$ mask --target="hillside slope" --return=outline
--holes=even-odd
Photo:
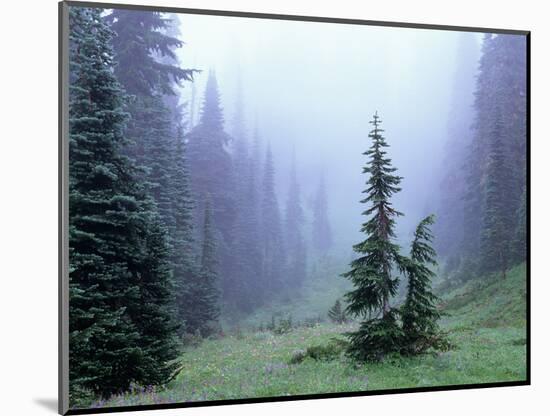
[[[442,296],[444,312],[448,315],[440,322],[454,345],[453,350],[411,358],[393,357],[381,363],[356,366],[341,357],[328,361],[307,358],[297,364],[291,364],[293,356],[311,346],[326,345],[333,337],[342,338],[342,333],[354,329],[356,324],[337,325],[326,323],[291,328],[289,332],[278,335],[271,331],[241,331],[216,339],[206,340],[196,347],[188,348],[182,356],[184,369],[166,389],[142,389],[93,404],[97,406],[115,406],[276,396],[450,385],[524,380],[526,376],[526,336],[525,313],[526,309],[525,264],[511,270],[506,280],[491,277],[471,282]]]

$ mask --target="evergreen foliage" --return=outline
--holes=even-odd
[[[200,283],[196,285],[199,290],[198,298],[195,298],[197,308],[194,314],[198,315],[200,324],[198,328],[203,335],[208,335],[211,329],[211,324],[217,320],[220,314],[219,305],[218,274],[218,263],[216,239],[212,222],[212,215],[209,202],[207,202],[205,208],[202,249]]]
[[[402,307],[403,345],[402,351],[406,354],[419,354],[430,348],[442,347],[445,341],[440,332],[437,321],[442,317],[437,308],[438,298],[433,293],[431,287],[431,281],[436,274],[429,268],[436,265],[436,253],[431,245],[433,238],[430,228],[434,222],[434,216],[430,215],[422,220],[416,228],[411,246],[410,258],[406,265],[405,270],[408,280],[408,285],[406,298]]]
[[[459,249],[462,257],[461,273],[465,277],[471,278],[479,273],[500,272],[504,277],[506,268],[512,267],[511,261],[519,262],[525,259],[510,254],[510,242],[514,231],[520,229],[523,220],[518,214],[522,204],[522,194],[526,181],[526,70],[525,39],[515,36],[486,34],[484,38],[475,95],[475,104],[474,138],[466,154],[464,164],[466,183],[464,194],[464,230],[463,241]],[[494,247],[490,241],[496,241],[497,235],[506,236],[506,241],[501,240]],[[505,201],[503,196],[496,196],[495,189],[506,190]],[[522,253],[521,247],[516,247],[513,252]],[[506,206],[506,213],[502,207],[503,202]]]
[[[480,249],[482,259],[481,270],[486,272],[498,271],[504,279],[506,271],[510,265],[510,259],[512,255],[512,243],[515,215],[514,211],[510,206],[510,195],[514,192],[513,179],[511,175],[511,169],[503,149],[503,136],[505,132],[501,116],[497,113],[490,138],[486,177],[484,185],[484,193],[485,197],[482,224]]]
[[[262,258],[263,262],[262,272],[264,295],[266,299],[272,298],[275,293],[280,293],[284,286],[284,282],[282,274],[285,257],[285,251],[282,233],[279,206],[275,190],[275,172],[273,164],[273,156],[269,145],[266,151],[262,186],[261,213]]]
[[[307,270],[306,247],[303,235],[303,228],[305,220],[303,209],[301,205],[300,189],[296,174],[296,165],[294,157],[291,169],[290,181],[285,214],[285,233],[287,260],[285,278],[289,287],[301,287],[306,277]]]
[[[391,274],[395,264],[399,266],[403,263],[398,247],[393,241],[394,237],[395,218],[403,214],[394,209],[390,200],[392,195],[400,190],[399,185],[402,178],[394,174],[396,170],[391,164],[391,159],[387,157],[387,143],[382,135],[383,130],[379,128],[380,120],[376,113],[370,123],[375,127],[369,134],[373,145],[363,154],[369,157],[368,165],[363,168],[363,173],[370,174],[365,191],[367,195],[361,202],[370,206],[361,214],[368,217],[361,230],[367,237],[364,241],[355,245],[353,250],[360,256],[351,262],[351,270],[342,275],[353,283],[354,289],[346,294],[347,310],[350,314],[369,318],[362,323],[358,331],[349,334],[350,344],[348,351],[351,356],[361,359],[380,359],[386,354],[398,351],[400,343],[400,329],[396,320],[397,314],[390,306],[390,299],[397,293],[398,279]],[[381,313],[381,317],[370,318],[372,313]]]
[[[204,221],[205,204],[208,199],[211,204],[212,222],[215,228],[220,266],[224,273],[220,276],[222,295],[224,299],[232,292],[233,275],[228,272],[234,269],[233,263],[234,259],[230,251],[234,237],[233,232],[237,213],[236,209],[234,171],[232,159],[228,147],[232,140],[230,136],[224,131],[224,120],[215,73],[210,71],[208,79],[199,123],[188,135],[188,157],[191,176],[191,188],[196,201],[196,210],[195,222],[199,227]]]
[[[117,35],[113,41],[117,62],[115,74],[131,97],[126,102],[127,111],[132,115],[125,132],[131,143],[125,150],[135,160],[142,170],[138,180],[146,184],[147,190],[154,200],[164,226],[168,232],[170,268],[175,281],[176,310],[180,334],[187,330],[185,324],[192,312],[189,295],[190,288],[199,277],[199,269],[195,263],[193,211],[195,205],[191,189],[184,134],[184,121],[176,87],[184,80],[192,80],[194,71],[180,68],[175,52],[183,43],[175,37],[179,31],[175,15],[167,18],[160,13],[117,9],[105,17]]]
[[[118,9],[114,9],[112,13],[106,17],[111,24],[111,28],[116,34],[112,41],[118,64],[115,68],[115,76],[125,88],[128,94],[138,96],[149,96],[155,93],[171,95],[175,94],[174,85],[184,80],[192,80],[195,71],[190,69],[183,69],[173,63],[176,59],[174,50],[182,46],[182,41],[165,33],[170,27],[171,19],[164,17],[161,12]],[[173,62],[160,62],[156,57],[169,57]]]
[[[174,219],[174,230],[172,240],[172,253],[171,257],[176,288],[175,286],[178,319],[180,323],[180,334],[188,330],[186,322],[194,313],[193,298],[189,292],[200,272],[195,260],[195,246],[193,217],[192,213],[195,205],[191,192],[183,132],[183,127],[179,125],[172,165],[173,169],[171,173],[171,186],[175,191],[173,195],[172,204]]]
[[[397,353],[401,350],[403,342],[403,333],[398,321],[398,312],[395,308],[391,308],[385,314],[378,318],[364,320],[360,324],[358,330],[347,334],[350,343],[346,352],[349,357],[360,362],[377,362],[382,360],[388,355]]]
[[[69,183],[70,265],[69,358],[71,401],[77,400],[74,393],[86,389],[104,397],[126,390],[132,382],[147,385],[165,383],[177,369],[176,359],[178,355],[175,339],[177,324],[173,319],[172,277],[167,267],[167,246],[164,228],[160,224],[153,204],[136,178],[138,170],[120,151],[124,141],[123,132],[128,115],[123,111],[124,94],[113,74],[113,52],[110,45],[113,34],[101,17],[101,9],[70,8],[70,68],[71,78],[69,110],[69,150],[70,154]]]
[[[234,195],[235,204],[239,207],[236,216],[232,233],[232,246],[230,247],[232,255],[231,263],[232,267],[228,272],[227,280],[231,281],[224,294],[225,302],[232,310],[248,312],[261,305],[261,300],[258,295],[261,289],[261,252],[259,230],[259,201],[257,178],[259,176],[257,155],[250,149],[244,119],[244,105],[239,81],[239,87],[233,123],[232,157],[235,182]]]

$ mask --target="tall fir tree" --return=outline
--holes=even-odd
[[[177,306],[176,312],[180,326],[180,334],[186,330],[185,322],[193,311],[189,305],[190,299],[186,299],[189,288],[198,278],[199,269],[195,263],[193,214],[194,204],[190,190],[189,175],[183,136],[185,124],[182,107],[179,103],[178,86],[184,81],[193,79],[194,70],[182,69],[175,52],[184,43],[177,38],[179,31],[177,16],[173,15],[166,17],[162,13],[125,10],[115,10],[106,18],[117,35],[113,42],[117,62],[115,74],[130,95],[126,108],[132,116],[125,132],[131,142],[125,151],[143,168],[139,179],[146,183],[149,192],[154,199],[163,224],[168,230],[170,249],[171,270],[174,275]]]
[[[474,106],[475,110],[474,131],[474,137],[467,151],[468,153],[464,165],[466,172],[464,196],[464,229],[461,250],[464,254],[463,273],[470,275],[478,271],[478,256],[480,244],[480,236],[483,194],[481,189],[482,163],[484,152],[484,144],[483,139],[486,135],[487,117],[488,111],[491,104],[489,88],[493,74],[490,69],[495,65],[492,51],[493,47],[491,34],[484,34],[481,57],[479,63],[479,74],[476,82],[476,86]]]
[[[194,304],[195,308],[195,316],[198,321],[197,329],[205,336],[210,334],[213,328],[213,325],[217,320],[220,314],[219,285],[218,279],[219,273],[219,265],[217,253],[217,245],[211,210],[209,202],[207,201],[205,207],[201,260],[200,280],[196,286],[196,295]]]
[[[169,110],[171,114],[171,123],[173,127],[174,136],[178,134],[177,130],[182,121],[184,104],[180,103],[180,93],[178,87],[179,82],[174,77],[172,91],[167,93],[163,94],[163,103]],[[175,43],[167,47],[172,51],[172,55],[163,54],[162,51],[153,51],[153,55],[158,62],[174,67],[179,68],[181,64],[176,52],[182,47],[182,43]],[[161,29],[161,33],[173,39],[180,39],[182,34],[180,28],[180,21],[177,14],[168,14],[166,20],[166,26]],[[182,79],[190,80],[193,73]],[[188,124],[189,119],[183,124]]]
[[[512,254],[512,247],[515,213],[510,204],[510,195],[515,191],[511,168],[504,150],[503,139],[505,135],[504,127],[500,111],[497,108],[493,129],[490,135],[489,151],[484,193],[485,197],[483,211],[480,248],[482,261],[479,269],[484,272],[498,271],[504,279],[505,278]]]
[[[75,403],[78,391],[84,388],[104,397],[125,391],[133,382],[145,385],[160,384],[168,380],[177,368],[176,323],[173,318],[172,278],[167,268],[165,230],[159,226],[154,206],[136,179],[137,169],[121,152],[124,141],[123,132],[128,115],[123,111],[124,94],[113,74],[112,32],[102,19],[100,9],[70,8],[70,32],[69,149],[70,154],[69,183],[70,264],[69,361],[71,401]],[[155,322],[154,328],[147,324]]]
[[[174,217],[174,232],[172,240],[172,260],[176,290],[177,313],[180,324],[180,333],[187,332],[186,321],[194,312],[192,303],[193,298],[189,292],[199,277],[199,268],[195,261],[195,248],[193,213],[195,204],[191,194],[190,183],[185,147],[185,141],[183,133],[183,126],[179,125],[177,132],[176,150],[173,156],[172,186],[175,190],[172,202]]]
[[[290,177],[289,189],[287,199],[285,214],[285,236],[287,260],[286,267],[285,279],[289,287],[301,287],[306,277],[307,270],[306,247],[303,235],[303,229],[305,218],[301,203],[300,188],[297,177],[295,156],[293,156]]]
[[[258,296],[261,270],[261,250],[259,234],[258,202],[257,165],[253,151],[250,147],[244,117],[244,106],[239,77],[239,82],[232,133],[233,139],[232,156],[235,179],[235,202],[237,209],[233,232],[233,240],[231,249],[232,257],[232,268],[228,277],[232,280],[230,285],[231,292],[226,293],[226,302],[233,309],[248,312],[261,304],[261,300]]]
[[[160,94],[152,97],[143,97],[136,104],[140,107],[135,115],[139,115],[139,119],[133,122],[133,132],[138,135],[141,145],[138,160],[145,171],[143,178],[147,185],[150,192],[157,204],[159,213],[169,232],[170,237],[173,237],[175,231],[175,219],[172,201],[178,190],[173,187],[174,157],[176,139],[173,134],[170,112],[164,105]]]
[[[396,170],[391,164],[391,159],[387,157],[387,143],[382,135],[383,129],[379,128],[381,121],[376,112],[372,121],[373,128],[369,134],[372,141],[371,147],[363,154],[369,157],[369,161],[363,169],[363,173],[368,174],[367,187],[363,192],[368,195],[359,202],[370,205],[362,214],[369,219],[363,224],[361,230],[368,238],[352,247],[359,257],[351,262],[351,270],[342,275],[354,284],[354,289],[346,294],[347,312],[367,319],[362,321],[358,330],[348,334],[350,341],[348,352],[350,356],[362,361],[376,361],[382,359],[386,354],[399,351],[401,339],[401,329],[397,322],[397,311],[390,306],[390,299],[396,294],[398,287],[398,278],[393,276],[394,265],[400,266],[403,262],[399,252],[399,247],[393,242],[394,238],[395,218],[403,214],[394,209],[390,200],[393,194],[400,191],[399,185],[402,178],[394,174]],[[372,312],[382,315],[371,318]]]
[[[268,145],[265,158],[262,185],[261,209],[262,259],[263,263],[262,272],[264,295],[264,299],[271,299],[275,293],[280,293],[284,287],[283,275],[283,268],[285,257],[285,248],[282,234],[281,217],[279,206],[275,190],[275,172],[271,147]]]
[[[175,50],[183,45],[182,41],[166,33],[171,30],[171,18],[163,16],[162,12],[115,9],[106,17],[116,35],[113,39],[113,44],[118,64],[115,68],[115,74],[117,78],[125,88],[128,94],[136,96],[150,96],[153,91],[163,95],[174,95],[174,85],[184,80],[192,81],[195,70],[189,69],[183,69],[176,65],[177,60]],[[165,56],[168,61],[160,62]]]
[[[195,71],[190,69],[182,69],[179,65],[175,52],[184,43],[174,36],[178,29],[176,23],[170,18],[164,17],[160,12],[140,11],[116,9],[105,17],[116,34],[113,41],[116,60],[115,75],[130,96],[127,102],[127,111],[132,115],[126,130],[126,135],[131,142],[127,152],[144,170],[143,180],[149,182],[149,188],[158,206],[162,218],[170,233],[171,238],[174,234],[174,214],[170,203],[176,190],[172,187],[171,172],[173,168],[173,154],[176,150],[176,138],[178,127],[181,122],[181,109],[178,105],[177,86],[184,80],[192,80]]]
[[[329,221],[328,210],[328,202],[325,177],[324,172],[320,178],[314,201],[312,232],[312,240],[313,246],[319,256],[324,257],[332,247],[333,241],[332,229]]]
[[[414,238],[411,246],[410,257],[405,268],[405,272],[408,280],[407,294],[402,308],[403,342],[402,352],[406,354],[418,354],[424,352],[430,348],[441,348],[445,343],[438,325],[441,315],[437,308],[438,298],[432,293],[431,281],[436,275],[430,268],[436,265],[436,252],[432,246],[433,236],[430,228],[434,222],[434,216],[430,215],[422,220],[418,225],[414,233]]]
[[[260,193],[261,165],[261,143],[257,127],[254,132],[248,167],[248,173],[246,177],[247,184],[245,198],[246,202],[243,208],[243,216],[246,220],[244,230],[244,234],[246,237],[246,255],[248,258],[250,274],[247,283],[248,288],[247,293],[250,294],[253,300],[253,307],[261,305],[263,301],[261,297],[263,286],[263,280],[262,276],[263,270],[263,256],[261,231],[262,233],[260,206],[261,202]]]
[[[212,218],[217,237],[218,253],[220,264],[220,269],[225,272],[220,276],[223,301],[232,290],[233,276],[226,272],[233,270],[235,260],[231,253],[234,225],[237,213],[236,207],[234,169],[229,149],[232,139],[224,130],[224,119],[216,77],[214,71],[209,71],[199,123],[188,135],[188,157],[191,176],[191,183],[193,194],[196,200],[195,221],[197,225],[201,225],[204,221],[205,204],[208,199],[211,203]]]

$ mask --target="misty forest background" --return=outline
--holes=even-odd
[[[370,47],[343,34],[346,28],[333,28],[336,38],[326,43],[316,36],[328,27],[320,24],[237,19],[243,24],[281,28],[278,39],[268,31],[258,33],[258,46],[280,43],[279,48],[246,48],[256,32],[242,30],[244,37],[188,57],[185,48],[201,50],[184,35],[188,26],[216,33],[236,26],[219,24],[221,17],[168,15],[155,12],[70,8],[69,180],[70,232],[70,406],[84,407],[235,398],[513,380],[525,378],[526,144],[526,39],[520,36],[428,31],[391,28],[351,27],[353,33],[363,30],[373,35]],[[382,149],[388,152],[386,178],[396,187],[382,192],[398,211],[387,241],[397,262],[386,275],[394,285],[363,309],[351,293],[365,282],[352,276],[368,248],[356,244],[370,235],[364,212],[379,196],[364,201],[372,168],[367,151],[383,135]],[[412,354],[410,348],[382,346],[374,361],[362,353],[351,367],[349,342],[366,345],[358,323],[389,319],[395,311],[392,326],[403,321],[403,331],[422,317],[446,345],[429,344],[432,354]],[[420,280],[422,314],[406,314],[414,275]],[[305,43],[289,43],[296,23],[304,25]],[[363,78],[354,75],[370,65],[385,69]],[[407,47],[404,30],[417,34],[417,49]],[[210,58],[214,54],[230,56],[227,68]],[[408,66],[386,51],[389,47],[411,60]],[[434,50],[446,53],[435,63]],[[390,33],[387,43],[379,32]],[[414,260],[418,248],[426,251]],[[322,54],[323,47],[337,55]]]

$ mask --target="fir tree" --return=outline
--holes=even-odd
[[[273,164],[273,157],[270,146],[267,147],[265,160],[262,187],[261,213],[262,247],[262,257],[263,265],[262,269],[263,285],[265,296],[268,299],[273,297],[274,293],[280,293],[284,286],[282,276],[285,254],[281,225],[279,206],[275,190],[275,172]]]
[[[251,167],[251,157],[249,153],[248,139],[244,121],[244,112],[242,98],[242,90],[239,82],[232,132],[232,157],[234,176],[234,201],[237,208],[232,233],[232,243],[230,250],[232,255],[231,266],[225,276],[227,282],[224,297],[225,303],[233,309],[249,312],[259,303],[253,280],[257,278],[255,266],[259,248],[256,234],[258,229],[254,229],[256,196],[253,192],[254,179],[249,176],[253,174]]]
[[[465,188],[463,192],[464,206],[464,227],[461,249],[466,259],[462,267],[469,270],[462,270],[462,274],[472,275],[478,271],[482,209],[482,203],[483,195],[481,183],[481,178],[483,174],[483,160],[485,152],[485,143],[484,139],[487,135],[488,115],[492,104],[491,100],[492,94],[491,80],[495,75],[492,69],[495,65],[493,50],[492,34],[485,34],[483,41],[481,57],[479,63],[479,73],[476,84],[474,107],[475,111],[475,119],[473,124],[474,132],[474,137],[467,149],[467,155],[464,165],[465,171]]]
[[[198,277],[199,269],[195,263],[193,245],[194,238],[193,215],[194,203],[191,194],[183,133],[185,123],[176,87],[184,80],[192,80],[194,70],[181,69],[175,52],[183,44],[177,37],[179,33],[177,16],[164,17],[162,13],[124,10],[115,10],[106,17],[117,35],[113,42],[117,61],[115,74],[131,96],[127,101],[127,110],[132,116],[126,132],[131,144],[126,149],[128,155],[137,161],[142,169],[139,179],[147,184],[148,191],[154,199],[164,226],[168,232],[170,267],[174,280],[177,305],[176,311],[181,334],[185,329],[185,322],[192,312],[188,293],[189,287]]]
[[[173,127],[173,131],[174,135],[177,135],[179,126],[183,123],[183,109],[185,105],[180,103],[180,94],[176,87],[177,87],[179,83],[175,79],[172,84],[172,91],[168,93],[163,94],[163,102],[166,108],[168,108],[171,114],[171,123]],[[172,39],[181,39],[180,22],[178,14],[168,14],[166,21],[166,27],[162,29],[162,33]],[[153,51],[153,55],[158,62],[174,67],[180,67],[180,62],[175,52],[182,46],[181,43],[176,43],[167,47],[172,51],[173,55],[169,56],[159,51]],[[188,76],[183,79],[190,80]]]
[[[174,85],[184,80],[192,80],[195,71],[190,69],[183,69],[176,65],[177,59],[174,51],[183,45],[182,41],[165,33],[171,28],[171,19],[163,16],[161,12],[115,9],[106,19],[111,23],[112,30],[117,34],[113,39],[113,44],[118,64],[115,68],[115,74],[117,78],[125,88],[128,94],[138,96],[151,96],[153,91],[163,95],[174,95]],[[167,57],[170,61],[160,62],[158,58]]]
[[[199,124],[188,134],[188,156],[192,189],[196,202],[196,211],[195,221],[200,227],[204,221],[204,216],[206,199],[211,201],[212,220],[216,231],[220,269],[226,271],[233,270],[234,259],[230,251],[234,237],[233,233],[237,212],[236,208],[235,193],[234,168],[228,148],[232,139],[224,130],[224,120],[215,73],[210,71],[206,86]],[[232,291],[233,276],[225,273],[221,278],[221,282],[223,298]]]
[[[125,391],[132,382],[148,385],[165,383],[176,369],[175,324],[172,313],[171,275],[166,269],[166,242],[152,203],[136,180],[137,168],[119,152],[124,142],[123,133],[127,116],[123,109],[124,93],[113,75],[113,52],[110,45],[112,33],[102,20],[100,9],[70,8],[71,76],[69,114],[69,161],[70,287],[70,338],[69,347],[70,389],[72,393],[84,387],[104,397]],[[146,320],[157,323],[154,329],[145,324]]]
[[[401,177],[393,174],[397,169],[392,166],[385,150],[388,146],[382,134],[383,130],[379,128],[381,121],[376,113],[370,123],[375,126],[368,136],[372,139],[372,146],[363,154],[369,157],[368,165],[362,171],[370,175],[367,183],[366,196],[360,203],[371,204],[362,214],[369,218],[363,225],[361,230],[367,237],[364,241],[354,246],[354,251],[360,256],[351,262],[351,270],[342,275],[353,283],[354,289],[346,294],[347,310],[351,314],[369,318],[362,322],[358,330],[349,334],[350,342],[348,353],[353,357],[360,360],[381,360],[385,355],[399,350],[401,338],[401,330],[397,323],[397,313],[390,305],[390,299],[396,294],[399,280],[391,275],[394,264],[400,265],[402,262],[398,246],[392,241],[394,237],[395,217],[403,215],[393,208],[390,200],[392,195],[400,190]],[[381,317],[370,318],[371,313],[382,313]]]
[[[434,216],[430,215],[422,220],[416,228],[411,246],[410,258],[406,265],[405,270],[408,280],[408,285],[406,298],[402,308],[402,318],[404,339],[402,352],[406,354],[416,354],[421,353],[432,347],[441,347],[445,341],[441,336],[437,321],[441,316],[436,305],[439,300],[431,291],[431,281],[436,274],[429,268],[436,265],[436,253],[431,245],[433,238],[430,227],[434,222]]]
[[[142,97],[136,104],[133,109],[139,117],[132,125],[132,133],[139,137],[139,146],[140,152],[136,154],[138,163],[144,167],[145,175],[141,178],[146,182],[150,192],[157,204],[159,213],[172,238],[175,231],[175,220],[172,201],[178,190],[173,187],[174,157],[176,139],[173,134],[170,112],[164,105],[161,96],[156,95],[152,97]]]
[[[172,201],[179,190],[173,188],[174,154],[176,150],[176,137],[181,120],[181,110],[175,88],[183,80],[192,80],[194,70],[180,68],[174,51],[183,44],[180,40],[173,36],[177,34],[177,27],[172,19],[163,17],[160,12],[115,10],[105,18],[116,33],[113,44],[116,55],[115,75],[131,96],[127,103],[127,111],[132,115],[125,133],[129,140],[128,154],[143,168],[143,174],[140,179],[148,183],[148,187],[157,204],[162,219],[169,232],[170,238],[174,238],[175,222]]]
[[[134,257],[131,269],[137,276],[139,280],[139,301],[128,305],[128,314],[136,326],[140,334],[138,343],[143,353],[140,363],[134,367],[137,377],[134,381],[142,385],[162,385],[173,379],[181,369],[180,363],[177,359],[180,353],[178,335],[180,324],[176,318],[175,289],[175,284],[171,273],[170,250],[164,225],[156,213],[152,211],[147,225],[144,230],[144,249]]]
[[[260,306],[262,302],[261,294],[263,289],[262,268],[263,261],[262,254],[261,224],[260,211],[260,199],[259,178],[261,177],[260,168],[260,140],[257,128],[254,134],[253,145],[250,154],[248,166],[248,171],[245,177],[246,187],[244,198],[244,204],[241,217],[244,221],[243,234],[245,238],[244,249],[249,273],[246,284],[247,286],[246,295],[249,297],[247,303],[253,307]]]
[[[196,328],[191,327],[190,329],[198,329],[203,336],[209,335],[212,330],[212,324],[216,322],[220,314],[218,280],[218,273],[219,263],[217,255],[217,247],[212,215],[208,200],[205,207],[202,248],[200,278],[193,291],[194,297],[193,305],[195,309],[193,316],[196,321]]]
[[[333,240],[332,231],[328,216],[328,205],[325,178],[324,173],[320,179],[314,202],[312,232],[312,240],[314,248],[320,256],[325,256],[332,246]]]
[[[175,191],[172,202],[174,217],[174,234],[172,240],[172,261],[176,288],[177,313],[180,324],[180,334],[186,330],[185,322],[194,312],[192,304],[193,298],[189,292],[190,288],[198,277],[199,271],[194,259],[195,255],[194,245],[195,241],[194,237],[193,210],[195,205],[191,195],[183,131],[181,124],[178,128],[176,147],[174,155],[172,178],[172,185]]]
[[[333,306],[329,309],[328,314],[329,319],[333,322],[336,323],[341,324],[346,323],[348,319],[345,310],[342,306],[340,300],[338,299]]]
[[[506,157],[503,146],[504,128],[501,116],[497,113],[490,137],[490,145],[484,193],[485,199],[482,221],[481,242],[481,256],[482,262],[481,271],[499,271],[503,279],[506,277],[506,271],[510,265],[511,249],[511,243],[514,227],[514,211],[510,208],[509,199],[510,194],[514,192],[513,181],[510,166]]]
[[[306,260],[306,249],[302,231],[304,222],[304,213],[301,205],[299,184],[297,178],[295,156],[293,159],[290,176],[290,183],[287,200],[285,215],[285,230],[287,261],[287,266],[286,279],[290,287],[301,287],[306,276],[307,267]]]

